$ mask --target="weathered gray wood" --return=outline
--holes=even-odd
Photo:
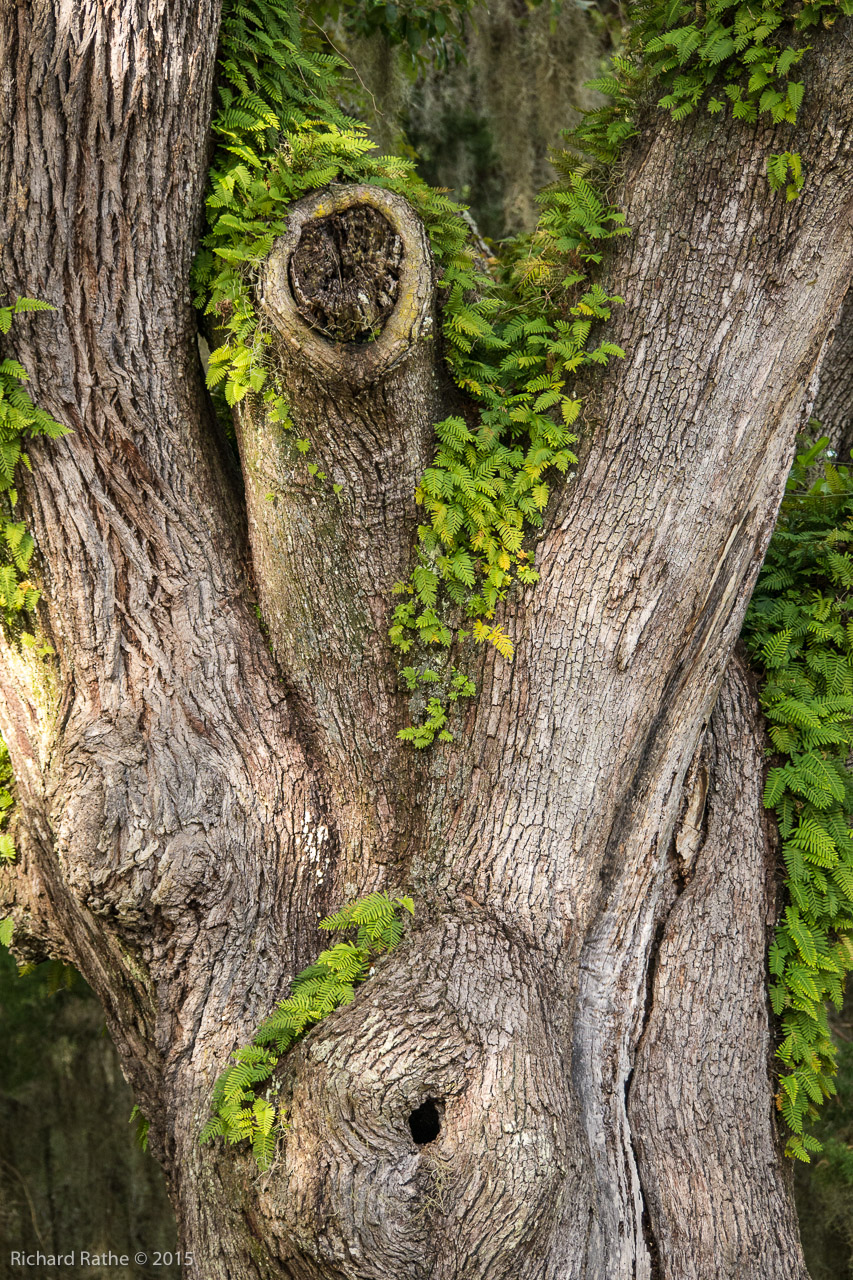
[[[253,560],[264,614],[274,649],[292,685],[313,752],[321,761],[331,796],[332,822],[339,844],[335,874],[339,891],[349,896],[374,878],[402,883],[404,860],[421,841],[414,833],[419,767],[414,751],[395,736],[406,722],[407,706],[401,694],[398,660],[386,637],[394,604],[393,585],[408,576],[417,527],[416,487],[434,452],[434,423],[448,414],[458,397],[436,354],[440,343],[432,259],[423,227],[404,199],[371,187],[336,187],[306,198],[295,207],[285,236],[274,247],[263,278],[264,308],[276,340],[274,354],[290,399],[296,428],[286,432],[249,407],[238,419]],[[332,211],[354,203],[384,213],[404,245],[397,306],[373,342],[340,344],[328,340],[306,324],[290,291],[288,266],[308,225],[322,223]],[[309,440],[311,462],[327,476],[325,483],[314,480],[292,436]]]
[[[838,455],[839,463],[850,466],[853,449],[853,347],[853,286],[848,291],[830,333],[826,352],[820,366],[812,412],[821,425],[821,431],[829,436]]]
[[[204,191],[218,4],[61,4],[36,2],[0,8],[0,156],[4,290],[49,299],[58,312],[15,330],[15,350],[33,375],[34,395],[74,433],[55,446],[32,449],[36,477],[25,493],[39,547],[46,600],[43,623],[58,653],[49,700],[12,654],[3,665],[2,725],[21,782],[20,865],[11,877],[17,926],[76,963],[102,1000],[127,1073],[151,1126],[151,1145],[165,1164],[185,1240],[199,1237],[198,1138],[214,1080],[230,1051],[316,949],[315,921],[331,901],[307,855],[305,832],[321,822],[322,793],[294,730],[288,696],[254,616],[243,512],[219,447],[201,378],[188,282]],[[232,1235],[220,1207],[213,1212],[226,1274],[253,1275],[245,1223]]]
[[[287,305],[287,244],[273,251],[265,287],[281,371],[300,428],[339,496],[307,477],[278,431],[251,408],[239,416],[247,504],[244,511],[202,391],[186,285],[202,193],[217,13],[206,5],[32,5],[0,9],[0,183],[5,287],[55,300],[60,310],[15,334],[40,402],[75,433],[38,451],[25,494],[42,556],[45,625],[59,656],[46,677],[3,648],[1,719],[21,781],[20,868],[2,876],[25,940],[71,956],[98,992],[170,1180],[184,1238],[206,1278],[615,1280],[673,1274],[690,1255],[696,1275],[742,1276],[752,1259],[726,1247],[724,1143],[740,1141],[744,1243],[776,1230],[776,1274],[804,1274],[770,1123],[766,1024],[754,1009],[769,900],[756,866],[764,845],[731,839],[732,875],[727,887],[701,871],[725,837],[724,796],[739,793],[749,826],[755,768],[742,738],[733,732],[729,765],[708,769],[708,835],[701,837],[702,741],[778,506],[808,385],[853,268],[853,51],[842,26],[818,36],[805,67],[809,96],[799,137],[697,120],[649,127],[626,163],[623,202],[635,235],[615,251],[606,272],[627,303],[611,327],[628,356],[590,388],[590,423],[576,480],[556,491],[537,552],[541,583],[508,599],[503,618],[517,645],[514,664],[479,654],[480,695],[457,723],[458,744],[416,757],[395,740],[408,712],[386,639],[391,584],[407,572],[417,518],[414,485],[431,452],[431,424],[458,400],[443,371],[424,233],[402,203],[388,214],[409,250],[425,257],[373,345],[335,347]],[[280,1081],[293,1126],[275,1167],[259,1179],[244,1154],[197,1146],[214,1077],[320,944],[314,922],[333,904],[376,886],[413,889],[419,905],[415,932],[362,990],[290,1055]],[[739,987],[725,964],[687,999],[704,1035],[721,1022],[713,1003],[749,1000],[724,1030],[743,1062],[745,1096],[764,1099],[763,1119],[739,1138],[727,1128],[733,1094],[725,1087],[702,1143],[709,1193],[684,1204],[677,1185],[697,1136],[689,1100],[709,1084],[705,1061],[659,1083],[678,1010],[667,975],[693,954],[682,902],[712,921],[728,894],[758,913],[731,943],[750,968]],[[787,205],[768,192],[765,155],[799,144],[810,176],[800,201]],[[439,1105],[440,1137],[418,1148],[407,1119],[429,1097]],[[275,662],[252,609],[251,572],[263,605]],[[729,734],[733,714],[720,710],[713,743]]]
[[[766,950],[778,912],[777,847],[763,809],[764,730],[740,655],[731,661],[706,735],[692,767],[683,812],[669,855],[669,910],[655,938],[644,1012],[628,1094],[628,1110],[649,1226],[661,1278],[703,1280],[736,1273],[747,1280],[779,1275],[807,1280],[794,1221],[790,1211],[791,1169],[781,1154],[772,1099],[770,1014],[766,993]],[[694,1231],[683,1230],[684,1220],[696,1222]]]

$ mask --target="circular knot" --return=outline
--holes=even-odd
[[[375,208],[357,204],[306,222],[289,263],[289,283],[300,315],[312,328],[335,341],[365,343],[376,339],[394,308],[398,297],[404,243],[385,216]]]
[[[292,357],[316,379],[357,391],[377,383],[408,358],[423,342],[433,337],[434,271],[425,226],[412,207],[399,194],[366,184],[334,184],[297,201],[288,211],[286,230],[275,243],[264,267],[262,307]]]

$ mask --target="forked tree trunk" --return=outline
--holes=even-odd
[[[779,502],[806,393],[853,264],[853,48],[845,25],[818,35],[804,67],[809,92],[799,133],[653,119],[627,162],[622,201],[634,232],[607,264],[608,281],[628,299],[609,334],[628,354],[593,387],[578,476],[555,492],[537,550],[538,586],[511,594],[502,617],[517,645],[514,663],[480,655],[478,693],[449,744],[415,756],[395,738],[408,713],[386,638],[390,586],[409,565],[416,525],[414,485],[431,452],[431,424],[457,402],[442,365],[431,267],[421,228],[401,200],[339,187],[301,204],[265,270],[264,295],[295,416],[339,496],[315,486],[257,410],[240,415],[246,509],[219,444],[202,387],[186,281],[199,224],[218,13],[211,2],[30,4],[0,7],[0,178],[4,287],[54,301],[58,313],[15,329],[15,353],[32,372],[38,402],[74,429],[65,440],[35,448],[24,495],[38,540],[54,662],[29,659],[4,642],[2,727],[20,780],[19,865],[3,877],[22,945],[71,957],[98,992],[170,1181],[184,1242],[205,1280],[284,1276],[297,1280],[586,1280],[806,1276],[775,1124],[763,957],[776,904],[774,854],[760,805],[762,737],[746,675],[730,657]],[[340,901],[381,886],[415,895],[415,929],[356,995],[288,1055],[279,1078],[292,1126],[273,1169],[259,1178],[246,1154],[197,1144],[215,1077],[319,947],[316,919]],[[380,278],[403,240],[406,286],[366,301],[389,312],[376,343],[352,347],[353,309],[312,308],[312,254],[331,250],[320,219],[368,202],[392,229],[367,235]],[[801,199],[787,205],[767,189],[765,155],[799,147],[809,174]],[[441,1131],[418,1146],[407,1120],[429,1099]],[[250,558],[276,660],[252,611]]]

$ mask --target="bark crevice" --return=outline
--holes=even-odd
[[[763,730],[757,703],[741,658],[733,658],[710,723],[705,754],[709,769],[707,833],[696,851],[692,879],[676,897],[661,924],[651,1002],[637,1046],[628,1106],[641,1183],[666,1280],[707,1280],[729,1271],[736,1257],[739,1275],[759,1280],[769,1274],[807,1277],[795,1226],[787,1209],[790,1190],[770,1100],[773,1039],[765,988],[768,930],[776,914],[776,886],[766,870],[774,852],[768,847],[762,801],[764,773]],[[683,1239],[681,1228],[685,1198],[700,1205],[701,1247]],[[757,1232],[753,1224],[759,1203],[764,1224]],[[712,1021],[701,1017],[704,1008],[715,1011]]]

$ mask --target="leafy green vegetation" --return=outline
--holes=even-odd
[[[461,56],[462,22],[477,0],[395,0],[389,4],[384,0],[360,0],[356,3],[339,0],[315,0],[311,8],[321,22],[327,18],[340,21],[348,33],[364,38],[380,32],[391,45],[403,45],[414,63],[425,54],[425,46],[429,46],[429,53],[444,65],[452,58]]]
[[[747,614],[744,633],[753,661],[763,674],[762,705],[775,755],[766,780],[765,804],[777,813],[789,899],[770,950],[771,1000],[785,1035],[777,1053],[783,1067],[776,1101],[791,1132],[787,1152],[805,1161],[822,1146],[809,1128],[822,1101],[834,1094],[837,1052],[830,1035],[826,1002],[842,1007],[844,977],[853,964],[853,833],[848,826],[853,805],[853,776],[847,767],[853,734],[853,473],[833,463],[825,453],[827,441],[824,437],[797,455],[772,541]]]
[[[27,575],[35,544],[23,521],[13,519],[18,499],[15,477],[19,464],[30,470],[30,461],[23,447],[25,439],[40,436],[55,438],[67,434],[68,429],[35,406],[24,385],[28,379],[27,373],[17,361],[0,358],[0,610],[7,627],[19,624],[22,613],[34,609],[40,594]],[[49,304],[34,299],[18,298],[14,304],[0,306],[0,335],[8,334],[15,316],[23,313],[52,310]],[[34,638],[28,634],[27,639],[32,643]]]
[[[683,120],[700,106],[716,117],[730,113],[734,119],[756,124],[763,116],[771,123],[795,123],[806,91],[797,69],[809,47],[808,32],[818,24],[829,26],[840,17],[853,15],[853,0],[814,0],[803,4],[796,0],[709,0],[700,6],[683,0],[640,0],[629,8],[630,21],[623,50],[613,59],[610,74],[590,83],[611,98],[607,106],[588,114],[572,139],[581,150],[608,164],[617,157],[624,142],[636,132],[636,103],[653,99],[676,120]],[[798,157],[786,152],[783,156],[768,156],[768,173],[773,189],[781,189],[790,168],[793,181],[787,197],[794,198],[803,184]]]
[[[447,727],[449,708],[461,698],[470,698],[476,695],[475,683],[469,677],[455,668],[451,668],[445,681],[430,665],[419,668],[408,666],[403,668],[400,674],[408,690],[415,695],[419,685],[426,686],[421,692],[421,701],[426,693],[422,722],[400,731],[399,737],[404,740],[412,741],[415,747],[422,749],[431,745],[437,735],[440,741],[452,741],[452,735]]]
[[[22,626],[24,616],[35,609],[41,593],[31,582],[28,571],[36,545],[23,520],[14,519],[18,496],[15,479],[19,465],[30,470],[30,460],[23,447],[26,439],[42,436],[54,439],[68,433],[68,429],[34,404],[25,386],[29,376],[16,360],[0,357],[0,619],[21,645],[32,648],[37,643],[34,635]],[[0,863],[15,861],[14,843],[7,830],[13,807],[13,777],[9,754],[5,743],[0,740]],[[21,297],[13,304],[0,306],[0,336],[8,335],[16,315],[53,310],[48,304],[38,300]],[[0,944],[10,945],[12,928],[11,917],[0,921]],[[39,649],[41,656],[53,652],[48,645]]]
[[[288,1128],[285,1111],[271,1102],[271,1089],[259,1097],[256,1089],[270,1079],[282,1055],[328,1014],[354,1000],[355,987],[372,975],[374,960],[397,945],[404,933],[403,912],[414,915],[414,904],[409,897],[390,898],[386,893],[374,893],[348,904],[319,923],[323,931],[356,931],[355,941],[340,941],[321,953],[315,962],[293,978],[290,997],[279,1003],[273,1013],[260,1025],[251,1043],[234,1051],[234,1064],[218,1078],[213,1097],[214,1114],[201,1133],[202,1143],[221,1135],[230,1143],[249,1141],[260,1169],[268,1168],[274,1156],[277,1136]]]
[[[9,862],[14,861],[16,854],[13,840],[6,830],[11,816],[14,802],[13,791],[14,781],[10,758],[5,744],[0,738],[0,862],[5,861]]]
[[[576,459],[570,449],[581,406],[566,382],[579,368],[623,354],[611,343],[590,344],[594,323],[608,319],[616,299],[587,278],[590,267],[601,262],[604,241],[626,233],[622,216],[604,203],[584,178],[574,174],[547,198],[534,258],[497,280],[479,270],[460,209],[421,180],[410,161],[376,156],[362,124],[343,115],[334,103],[340,63],[301,30],[296,10],[287,0],[249,0],[222,23],[223,87],[213,129],[220,140],[208,203],[209,230],[196,269],[198,301],[228,335],[210,359],[209,384],[222,385],[231,407],[250,394],[261,398],[268,417],[285,429],[293,428],[290,408],[266,361],[272,339],[256,312],[252,286],[294,200],[331,182],[370,182],[405,195],[424,221],[439,268],[446,351],[456,381],[480,407],[480,423],[470,426],[455,416],[435,425],[439,448],[415,495],[428,518],[419,528],[419,544],[412,576],[396,590],[404,598],[395,608],[389,638],[405,655],[416,646],[421,655],[469,638],[492,643],[508,658],[512,643],[493,618],[513,579],[532,584],[537,577],[523,544],[525,529],[539,526],[549,495],[548,473],[566,472]],[[428,733],[410,736],[417,747],[434,740]],[[296,434],[296,450],[309,448]]]
[[[635,132],[638,100],[663,88],[658,104],[680,120],[703,101],[713,115],[729,108],[738,119],[795,122],[804,86],[792,77],[807,48],[804,34],[813,23],[853,11],[853,0],[819,0],[805,6],[770,0],[758,6],[713,0],[700,12],[679,0],[634,4],[624,51],[612,60],[611,74],[592,83],[611,99],[570,134],[559,181],[543,195],[540,223],[528,243],[512,248],[495,278],[479,269],[459,209],[420,179],[410,161],[375,155],[363,124],[344,115],[337,105],[342,63],[303,28],[292,0],[249,0],[227,12],[222,27],[222,86],[213,130],[219,141],[207,206],[209,229],[196,269],[198,301],[228,335],[210,357],[209,384],[222,387],[232,408],[248,395],[262,397],[267,416],[287,430],[294,426],[289,405],[266,360],[272,338],[254,308],[253,285],[294,200],[331,182],[372,182],[405,195],[424,220],[439,268],[446,355],[456,381],[480,410],[476,425],[455,416],[435,425],[438,449],[415,494],[424,514],[412,576],[400,585],[390,631],[392,643],[447,686],[452,662],[429,656],[470,639],[492,643],[509,660],[513,645],[494,617],[514,580],[526,586],[538,580],[524,536],[541,525],[554,474],[570,470],[582,406],[570,384],[580,369],[624,354],[614,344],[592,337],[621,299],[592,278],[609,240],[628,233],[622,214],[601,197],[595,184]],[[799,156],[787,152],[767,158],[770,185],[796,196],[804,180]],[[430,745],[447,703],[427,708],[422,721],[401,732],[418,748]],[[404,10],[388,7],[374,19],[394,24]],[[365,22],[370,7],[354,10]],[[297,434],[297,451],[310,448]]]

